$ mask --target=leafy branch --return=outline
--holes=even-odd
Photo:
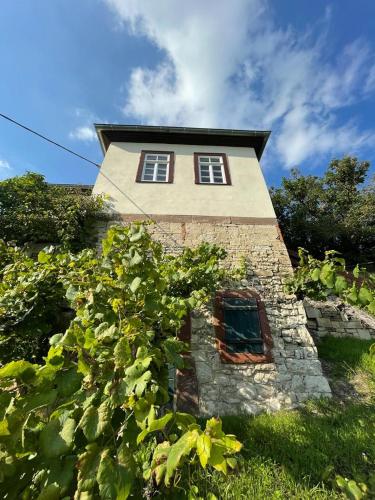
[[[187,466],[211,467],[224,473],[237,467],[234,456],[242,447],[235,437],[224,433],[219,419],[209,419],[202,430],[193,416],[168,410],[168,365],[182,367],[184,362],[181,354],[187,347],[176,337],[187,314],[206,300],[227,275],[221,263],[226,253],[214,245],[204,244],[195,249],[186,249],[179,257],[165,256],[162,245],[152,240],[144,224],[137,223],[126,227],[112,227],[103,243],[103,251],[99,257],[93,250],[85,250],[77,254],[42,251],[35,263],[20,251],[11,249],[3,273],[5,283],[0,290],[0,322],[11,316],[16,320],[30,304],[48,302],[48,294],[66,300],[73,312],[73,317],[65,331],[58,332],[51,338],[49,351],[41,364],[28,360],[14,360],[0,368],[0,490],[6,498],[28,498],[51,499],[69,497],[82,500],[88,498],[125,499],[145,483],[164,498],[182,482]],[[31,317],[26,315],[22,322],[27,324]]]

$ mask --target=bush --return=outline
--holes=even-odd
[[[98,214],[103,206],[103,199],[82,193],[78,188],[53,185],[46,183],[42,175],[30,172],[25,175],[8,179],[0,183],[0,240],[13,241],[20,245],[27,243],[48,243],[61,244],[76,250],[81,249],[93,243],[95,235],[94,228]]]

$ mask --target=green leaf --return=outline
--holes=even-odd
[[[181,465],[181,461],[184,456],[188,455],[191,451],[196,445],[198,434],[199,433],[195,430],[189,431],[182,435],[179,440],[170,447],[170,449],[167,460],[167,469],[166,473],[165,480],[166,485],[169,485],[170,480],[174,474],[175,470]]]
[[[114,461],[110,456],[110,450],[106,449],[103,453],[102,451],[101,460],[98,469],[97,476],[97,480],[99,488],[100,496],[102,500],[117,500],[118,479],[115,465]]]
[[[352,289],[348,295],[346,295],[346,300],[350,303],[356,305],[358,301],[358,294],[356,290],[357,289]]]
[[[225,448],[222,446],[213,443],[211,450],[211,453],[208,462],[211,465],[217,470],[224,473],[225,475],[227,472],[227,463],[225,457],[224,459]]]
[[[130,266],[132,267],[141,263],[142,261],[143,260],[141,255],[136,251],[135,251],[134,255],[130,261]]]
[[[49,462],[48,484],[57,484],[59,487],[59,498],[62,498],[70,490],[75,474],[75,467],[77,459],[76,455],[69,455],[62,458],[60,457],[56,459],[50,459]]]
[[[358,299],[361,304],[364,305],[371,303],[374,298],[374,297],[373,293],[367,288],[368,287],[362,286],[359,291],[358,295]]]
[[[38,262],[43,264],[44,263],[48,263],[51,259],[51,254],[48,254],[42,250],[38,254]]]
[[[353,275],[355,278],[359,278],[360,272],[359,265],[357,264],[353,270]]]
[[[38,368],[38,365],[34,365],[27,361],[20,360],[18,361],[12,361],[0,369],[0,379],[9,378],[17,378],[29,380],[35,376],[35,369]]]
[[[6,436],[10,435],[10,432],[8,428],[8,421],[5,419],[0,421],[0,436]]]
[[[71,285],[70,284],[66,291],[66,298],[71,302],[73,302],[77,296],[78,290],[75,286]]]
[[[146,388],[148,383],[152,379],[152,374],[150,370],[144,372],[144,370],[150,363],[152,359],[151,357],[147,357],[143,359],[137,359],[132,366],[128,367],[125,372],[126,376],[125,380],[128,386],[129,393],[135,390],[136,395],[140,398]]]
[[[348,286],[348,284],[346,278],[343,276],[337,276],[335,283],[335,292],[339,295],[341,294],[343,290],[345,290]]]
[[[62,338],[63,338],[63,334],[56,334],[49,338],[49,344],[52,346],[54,346],[59,343]]]
[[[185,431],[188,430],[189,426],[196,423],[196,419],[191,415],[187,413],[177,412],[175,414],[175,421],[178,428]]]
[[[184,364],[184,360],[180,354],[183,350],[184,346],[183,342],[182,342],[177,339],[170,337],[165,340],[162,344],[162,347],[165,353],[168,362],[174,366],[179,369],[183,368]]]
[[[74,434],[76,426],[74,419],[68,417],[62,425],[58,419],[54,419],[48,422],[41,432],[40,437],[40,447],[43,454],[46,458],[54,458],[63,455],[69,451],[72,447]]]
[[[40,493],[37,498],[37,500],[58,500],[61,498],[60,495],[60,488],[56,483],[52,483],[45,487]]]
[[[374,315],[375,315],[375,299],[369,304],[368,304],[367,308],[370,313]]]
[[[135,277],[130,285],[130,290],[134,293],[136,292],[140,285],[142,280],[141,279],[140,277]]]
[[[329,288],[333,288],[335,283],[335,274],[332,268],[331,264],[325,263],[322,267],[320,271],[320,280],[323,284],[324,285]]]
[[[67,370],[61,370],[56,374],[55,381],[57,389],[60,395],[64,397],[69,397],[79,389],[81,385],[82,379],[82,375],[76,371],[76,368],[72,368]]]
[[[143,233],[142,231],[138,231],[140,232],[136,233],[129,238],[130,242],[134,243],[135,242],[139,241],[142,237]]]
[[[231,469],[236,469],[237,467],[237,460],[233,457],[230,457],[226,458],[227,463]]]
[[[319,268],[315,268],[311,273],[311,277],[313,281],[319,281],[320,275],[320,270]]]
[[[93,441],[97,439],[104,431],[108,425],[110,421],[112,415],[112,411],[109,405],[109,401],[105,400],[97,409],[95,406],[91,405],[86,409],[78,425],[82,429],[84,434],[88,441]]]
[[[108,449],[102,453],[97,475],[97,481],[99,486],[100,498],[103,500],[126,500],[130,494],[134,478],[132,472],[123,465],[116,462],[110,457],[110,450]]]
[[[165,427],[170,421],[173,417],[173,413],[166,413],[164,416],[159,419],[153,420],[147,429],[145,429],[138,435],[137,440],[137,444],[140,444],[149,433],[161,430],[165,428]]]
[[[86,451],[78,457],[78,492],[85,491],[90,491],[95,487],[96,481],[97,472],[100,462],[101,455],[100,454],[100,450],[96,443],[92,443],[86,446]]]
[[[127,338],[123,337],[117,342],[117,343],[114,350],[114,356],[116,368],[125,367],[128,365],[132,358],[131,357],[131,350],[129,342]]]
[[[197,437],[197,451],[199,458],[201,464],[203,468],[205,468],[207,464],[209,457],[210,457],[211,449],[212,444],[211,439],[207,434],[203,433]]]

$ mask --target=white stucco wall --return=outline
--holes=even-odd
[[[146,213],[168,215],[193,215],[274,218],[275,214],[259,163],[253,149],[241,147],[204,146],[142,143],[112,143],[106,153],[101,169],[118,187],[129,195]],[[173,184],[149,183],[135,183],[141,150],[175,151],[175,167]],[[194,166],[194,152],[219,153],[227,153],[232,185],[195,185]],[[93,190],[95,194],[103,193],[109,195],[114,211],[123,214],[141,213],[110,183],[99,173]]]

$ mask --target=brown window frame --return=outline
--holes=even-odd
[[[142,150],[141,153],[137,171],[136,178],[136,182],[140,183],[161,184],[168,184],[174,182],[174,171],[175,155],[174,151],[164,151],[146,150]],[[169,164],[168,177],[166,181],[156,181],[142,180],[142,176],[145,160],[146,154],[156,154],[154,155],[162,154],[169,155],[170,159],[169,160]]]
[[[216,334],[216,345],[222,362],[227,363],[241,364],[246,363],[269,363],[273,361],[271,349],[273,345],[271,333],[266,313],[265,307],[259,296],[256,292],[249,290],[225,290],[216,292],[214,308],[214,323]],[[238,298],[255,298],[257,302],[258,313],[260,322],[261,336],[263,340],[264,354],[242,353],[231,353],[227,351],[227,346],[225,342],[224,310],[223,305],[223,300],[225,297]]]
[[[199,152],[194,152],[194,164],[195,180],[195,184],[210,186],[225,186],[232,185],[227,155],[226,153],[221,153]],[[215,156],[223,158],[223,166],[225,175],[226,183],[204,183],[200,181],[199,168],[199,156]]]

